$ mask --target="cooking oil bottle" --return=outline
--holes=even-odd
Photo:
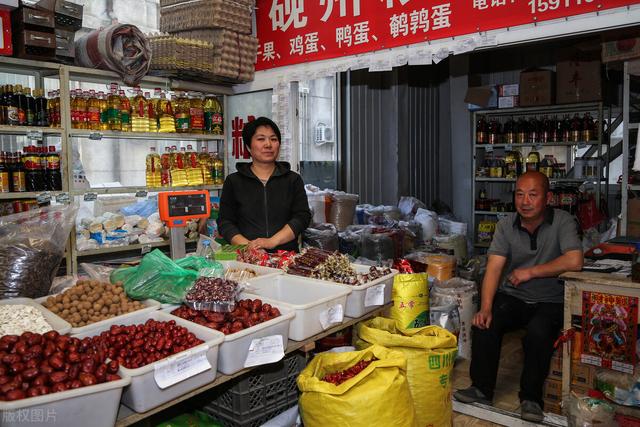
[[[157,153],[155,147],[150,147],[150,152],[146,158],[146,186],[150,188],[158,188],[162,186],[162,182],[161,169],[162,169],[160,156]]]
[[[99,105],[100,115],[100,130],[109,130],[108,115],[108,107],[107,96],[103,91],[99,91],[97,96]]]
[[[114,83],[112,83],[107,101],[107,120],[108,126],[110,130],[119,131],[123,130],[122,129],[121,104],[121,100],[117,92],[117,85]]]
[[[138,86],[136,89],[136,95],[133,102],[132,107],[131,123],[133,132],[149,132],[149,115],[147,105],[147,101],[143,95],[141,90]]]
[[[224,181],[224,163],[222,159],[216,151],[213,156],[212,167],[213,165],[213,174],[212,172],[213,177],[214,185],[223,185]]]
[[[131,107],[129,98],[125,94],[125,90],[119,90],[120,103],[121,119],[122,127],[122,131],[127,132],[131,132]]]
[[[147,111],[149,132],[157,132],[157,117],[156,115],[154,101],[151,97],[150,92],[144,92],[144,97],[146,101],[145,107]]]
[[[223,108],[220,102],[217,97],[213,96],[207,96],[205,100],[204,108],[205,131],[208,133],[219,135],[223,134]]]
[[[187,178],[190,186],[200,186],[204,184],[203,175],[199,165],[198,159],[198,155],[193,149],[192,145],[187,145],[186,156],[186,166]]]
[[[204,133],[204,100],[201,94],[197,93],[193,93],[188,100],[189,104],[190,123],[191,133],[200,134]]]
[[[182,92],[176,92],[176,99],[173,104],[175,115],[176,128],[176,132],[181,133],[190,133],[190,106],[189,101]]]
[[[198,162],[203,178],[203,183],[206,185],[213,185],[214,183],[211,168],[211,157],[207,151],[207,147],[203,146],[198,156]]]
[[[92,130],[101,130],[101,116],[100,101],[96,94],[95,90],[89,90],[89,97],[87,102],[88,118],[88,128]]]
[[[78,91],[77,94],[77,105],[78,129],[88,129],[88,96],[86,92]]]
[[[170,147],[166,146],[160,160],[161,164],[161,187],[169,187],[171,184],[171,177],[170,173],[171,169],[171,154]]]
[[[177,151],[175,146],[172,146],[172,159],[171,178],[171,182],[173,187],[181,187],[188,186],[188,180],[185,168],[185,150],[182,146],[181,151]]]
[[[165,133],[176,133],[176,128],[172,105],[172,103],[167,99],[165,93],[161,93],[158,104],[158,108],[156,109],[158,117],[158,132]]]

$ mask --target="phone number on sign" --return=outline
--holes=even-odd
[[[575,6],[580,6],[593,4],[595,0],[529,0],[528,3],[531,9],[531,13],[533,14],[556,10],[560,8],[569,8]]]

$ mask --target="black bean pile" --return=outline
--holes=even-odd
[[[52,282],[56,275],[57,270],[63,258],[61,251],[49,241],[34,239],[17,239],[0,245],[0,299],[23,297],[36,298],[48,295]]]

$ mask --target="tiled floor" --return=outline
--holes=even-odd
[[[500,363],[494,399],[494,406],[508,411],[517,412],[519,405],[518,393],[519,389],[519,382],[523,360],[523,354],[521,344],[522,332],[509,333],[504,337]],[[469,376],[469,361],[460,359],[456,363],[453,374],[453,390],[469,387],[471,383]],[[453,426],[494,426],[495,424],[461,414],[454,414],[453,421]]]

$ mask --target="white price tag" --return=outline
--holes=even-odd
[[[508,151],[512,151],[513,149],[513,145],[511,144],[506,144],[505,146],[505,150]]]
[[[534,151],[538,151],[542,150],[543,146],[540,144],[535,144],[534,149],[536,150]]]
[[[367,289],[365,294],[364,305],[365,307],[382,305],[384,302],[384,297],[385,283],[373,286],[372,286]]]
[[[92,140],[101,140],[102,138],[102,134],[99,132],[91,132],[89,135],[89,139]]]
[[[206,357],[208,347],[198,349],[188,350],[180,354],[158,362],[154,365],[154,378],[157,385],[162,389],[164,389],[205,371],[211,369],[211,365]]]
[[[331,325],[342,323],[344,316],[344,310],[342,304],[337,304],[319,313],[319,319],[321,324],[324,330],[328,329]]]
[[[42,141],[43,139],[43,134],[42,130],[29,130],[31,131],[27,131],[26,137],[30,140],[35,141]]]
[[[283,337],[280,335],[274,335],[252,340],[247,355],[244,365],[245,368],[267,364],[276,362],[284,358],[284,350]]]
[[[494,147],[491,145],[485,145],[485,152],[492,152],[494,151]]]

